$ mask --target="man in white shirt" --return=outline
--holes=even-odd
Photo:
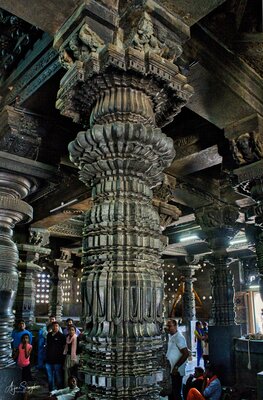
[[[178,330],[177,320],[168,320],[167,322],[168,340],[168,347],[167,351],[166,356],[170,363],[171,367],[172,389],[172,394],[168,396],[168,400],[182,400],[181,392],[182,390],[182,380],[185,373],[185,367],[187,359],[189,355],[185,338]]]

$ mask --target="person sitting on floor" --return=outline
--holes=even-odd
[[[196,388],[201,393],[204,385],[204,371],[202,367],[195,367],[195,372],[188,377],[184,390],[184,397],[186,400],[188,392],[192,388]]]
[[[218,378],[216,374],[215,369],[212,365],[208,365],[206,369],[204,374],[205,378],[208,378],[207,383],[204,380],[204,386],[202,392],[202,393],[198,390],[195,388],[191,388],[188,393],[187,398],[187,400],[220,400],[222,391],[220,380]]]
[[[70,376],[68,379],[68,385],[66,388],[58,390],[53,390],[50,397],[51,399],[62,400],[68,400],[75,399],[76,397],[76,395],[80,390],[77,385],[77,380],[74,376]]]

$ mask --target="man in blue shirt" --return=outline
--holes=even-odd
[[[13,330],[11,335],[13,339],[12,346],[13,349],[18,349],[19,345],[21,342],[21,338],[24,334],[28,334],[29,336],[30,344],[32,344],[32,333],[26,329],[25,321],[24,320],[20,320],[18,323],[18,328],[17,330]]]
[[[208,378],[207,384],[205,388],[203,388],[203,392],[202,394],[195,388],[190,389],[187,396],[187,400],[220,400],[222,391],[221,386],[221,384],[216,374],[214,366],[208,365],[205,371],[204,377]]]

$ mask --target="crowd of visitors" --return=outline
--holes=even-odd
[[[66,326],[63,331],[57,319],[52,314],[45,325],[39,330],[38,337],[38,368],[45,368],[47,376],[49,393],[52,399],[65,400],[75,399],[79,390],[76,379],[79,360],[79,342],[81,335],[80,330],[74,325],[74,321],[69,318],[66,322]],[[25,321],[20,320],[17,327],[12,333],[13,340],[12,345],[13,352],[12,355],[17,364],[22,370],[22,379],[23,383],[32,381],[30,362],[30,356],[32,349],[32,333],[26,329]],[[65,387],[66,383],[69,386]]]
[[[170,365],[171,381],[170,390],[168,396],[169,400],[192,400],[219,400],[221,397],[221,384],[216,371],[215,367],[208,363],[208,324],[206,323],[196,322],[196,328],[194,332],[197,345],[197,366],[194,374],[189,376],[185,385],[182,385],[183,379],[185,375],[186,365],[189,354],[185,338],[178,329],[177,321],[171,319],[167,321],[168,344],[166,356]],[[200,361],[203,356],[205,371],[200,365]]]
[[[197,346],[197,364],[194,374],[189,376],[184,386],[183,383],[183,378],[185,374],[186,365],[189,354],[185,337],[178,329],[177,321],[171,319],[167,321],[168,345],[166,356],[170,364],[171,384],[171,390],[168,396],[169,400],[206,400],[219,400],[221,396],[221,385],[214,367],[208,363],[208,325],[199,321],[196,322],[196,327],[194,334]],[[55,316],[51,315],[46,323],[40,330],[38,336],[38,367],[46,370],[50,398],[60,400],[65,400],[76,399],[80,392],[77,382],[79,359],[79,341],[81,337],[81,331],[74,325],[74,321],[69,317],[66,321],[66,325],[63,331],[60,325],[56,320]],[[26,329],[25,321],[19,321],[17,329],[12,332],[12,339],[13,357],[17,364],[22,370],[22,378],[23,382],[28,382],[32,380],[30,364],[30,357],[32,350],[32,333]],[[200,361],[203,356],[205,371],[200,365]]]

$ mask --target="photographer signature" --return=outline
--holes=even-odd
[[[12,381],[10,385],[5,388],[5,393],[9,394],[14,395],[18,393],[26,393],[30,394],[36,389],[40,387],[34,384],[33,386],[28,386],[26,381],[21,382],[19,385],[20,386],[15,386],[14,382]]]

